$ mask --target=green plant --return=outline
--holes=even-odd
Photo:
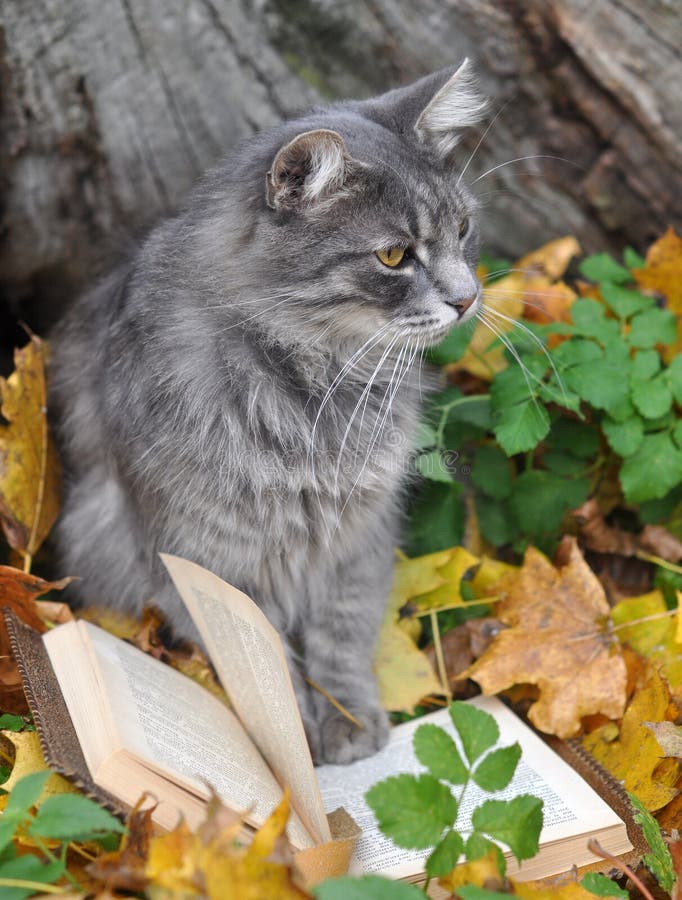
[[[423,724],[416,729],[413,739],[415,755],[427,771],[420,775],[403,774],[391,777],[373,786],[366,794],[366,801],[376,816],[380,830],[398,846],[410,849],[432,849],[426,861],[426,892],[430,878],[449,874],[463,854],[467,861],[478,859],[494,848],[501,877],[505,875],[505,859],[497,841],[506,844],[519,862],[536,855],[543,820],[541,799],[528,795],[520,795],[509,800],[487,799],[474,808],[469,819],[462,815],[462,800],[472,784],[488,794],[502,791],[511,782],[520,758],[520,746],[495,747],[499,737],[499,729],[493,717],[469,704],[455,701],[448,708],[459,743],[443,729],[433,724]],[[344,878],[325,882],[316,889],[317,900],[335,900],[340,897],[352,897],[361,900],[424,896],[416,888],[394,892],[395,883],[375,877],[361,879]]]
[[[665,350],[677,342],[677,317],[636,288],[631,269],[642,265],[642,259],[628,249],[624,267],[605,253],[585,258],[580,267],[581,274],[595,283],[591,297],[576,298],[570,309],[572,321],[539,326],[527,321],[519,331],[504,335],[509,366],[495,375],[486,391],[483,381],[472,394],[452,385],[434,396],[426,412],[417,469],[426,477],[412,507],[408,554],[417,555],[460,543],[463,532],[467,474],[482,535],[495,547],[510,545],[520,551],[530,542],[551,551],[566,512],[614,483],[620,490],[624,507],[639,507],[640,523],[682,518],[682,357]],[[440,365],[457,361],[465,351],[468,335],[462,330],[452,332],[431,356]]]
[[[67,870],[66,855],[69,841],[97,841],[108,849],[115,847],[121,833],[126,830],[121,823],[96,803],[79,794],[56,794],[45,799],[34,813],[33,810],[51,773],[47,770],[30,774],[17,781],[8,797],[0,823],[0,894],[4,900],[22,900],[37,893],[48,893],[51,885],[64,878],[78,890],[83,890],[77,881]],[[36,853],[17,854],[16,844],[18,840],[35,848]],[[61,849],[56,852],[49,848],[47,842],[61,841]]]

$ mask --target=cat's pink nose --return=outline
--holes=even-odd
[[[455,297],[447,301],[460,315],[464,314],[476,301],[478,296],[477,292],[468,296],[462,297]]]

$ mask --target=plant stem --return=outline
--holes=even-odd
[[[604,849],[595,839],[590,839],[587,846],[590,851],[596,855],[609,861],[615,867],[629,878],[635,884],[642,894],[648,900],[654,900],[653,896],[643,883],[627,865]]]
[[[83,893],[85,889],[78,881],[68,870],[64,860],[59,860],[44,842],[37,835],[29,834],[30,838],[35,844],[51,862],[64,865],[64,877],[79,891]]]
[[[65,888],[58,886],[40,882],[36,882],[28,880],[8,878],[4,878],[0,877],[0,886],[5,887],[30,890],[35,893],[41,893],[62,894],[66,892]],[[82,888],[79,889],[83,892]]]
[[[363,729],[364,725],[345,707],[320,685],[316,682],[305,675],[304,680],[314,689],[318,691],[323,696],[346,718],[358,727],[358,728]]]
[[[671,563],[660,557],[652,555],[640,550],[636,552],[636,557],[645,561],[650,562],[660,567],[678,574],[682,574],[682,566]]]
[[[628,628],[639,624],[657,620],[677,615],[679,611],[676,609],[672,609],[635,619],[613,626],[611,630],[614,632]]]
[[[444,693],[449,702],[452,698],[452,693],[450,689],[444,658],[439,627],[438,623],[436,610],[431,610],[430,615],[433,637],[435,654],[437,663],[439,677],[443,688]]]

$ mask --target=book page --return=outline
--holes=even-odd
[[[198,565],[176,557],[160,554],[200,633],[224,687],[245,728],[282,784],[290,786],[293,805],[318,844],[331,839],[327,820],[280,636],[254,602],[244,594]]]
[[[354,869],[358,871],[382,873],[394,878],[409,878],[422,874],[428,851],[404,850],[393,845],[378,829],[374,815],[364,800],[364,794],[372,785],[390,776],[404,773],[421,774],[426,770],[415,757],[412,747],[413,732],[424,722],[440,725],[455,739],[455,730],[446,708],[392,729],[390,740],[386,747],[374,756],[345,766],[326,765],[316,768],[325,806],[329,811],[342,804],[362,829],[354,860]],[[507,788],[492,795],[496,799],[509,799],[521,793],[530,793],[544,800],[544,825],[540,839],[541,845],[557,841],[575,834],[586,833],[622,824],[618,816],[567,763],[562,760],[496,697],[478,697],[468,702],[493,714],[500,728],[499,746],[519,741],[523,756],[512,781]],[[471,830],[471,811],[490,796],[471,783],[467,789],[461,809],[463,830]],[[458,798],[462,788],[453,788],[453,794]]]
[[[72,626],[60,626],[45,636],[45,644],[71,716],[85,750],[89,730],[102,724],[102,712],[96,712],[94,720],[87,702],[101,703],[105,697],[109,712],[107,727],[112,745],[110,756],[122,748],[198,797],[209,798],[209,783],[231,809],[244,813],[249,824],[260,825],[282,798],[282,789],[236,718],[219,700],[186,676],[90,623],[80,621],[77,627],[89,654],[92,678],[97,684],[97,692],[91,692],[73,664],[72,642],[66,643],[58,632]],[[289,836],[298,848],[312,847],[313,841],[296,815],[290,821]],[[107,766],[107,758],[85,754],[93,778]],[[140,794],[147,787],[141,783]]]

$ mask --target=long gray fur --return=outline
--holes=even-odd
[[[255,137],[207,174],[177,214],[154,229],[110,276],[78,300],[52,337],[51,409],[66,472],[62,514],[55,533],[62,571],[82,578],[72,589],[84,601],[135,611],[152,598],[164,609],[177,634],[197,637],[157,555],[161,551],[192,559],[250,594],[288,641],[292,674],[315,759],[343,763],[376,751],[387,739],[387,718],[380,704],[371,659],[391,580],[393,549],[399,540],[402,498],[419,407],[420,352],[478,309],[480,291],[474,272],[479,247],[473,199],[458,182],[452,151],[459,130],[480,118],[481,106],[466,63],[375,99],[320,108]],[[364,724],[359,730],[303,681],[303,672],[333,695]],[[394,269],[382,265],[374,251],[396,245],[410,247],[413,256]]]

